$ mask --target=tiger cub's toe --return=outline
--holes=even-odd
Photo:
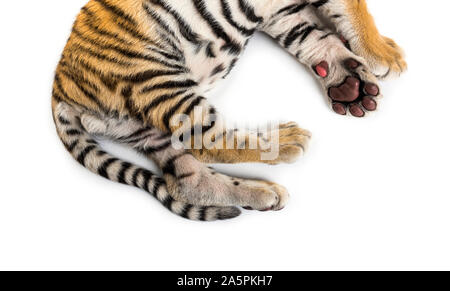
[[[269,164],[292,163],[296,161],[301,155],[305,153],[308,148],[309,142],[312,136],[310,132],[301,128],[294,122],[289,123],[281,124],[278,130],[278,137],[279,151],[278,156],[276,159],[266,162]]]

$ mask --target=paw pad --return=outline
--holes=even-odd
[[[345,61],[345,66],[350,69],[353,70],[357,69],[361,64],[357,61],[353,59],[349,59]]]
[[[323,61],[316,65],[314,69],[317,74],[321,77],[324,78],[328,76],[329,68],[329,66],[327,62],[325,61]]]
[[[356,100],[359,96],[359,92],[360,82],[357,78],[353,77],[347,77],[343,84],[337,87],[334,87],[330,88],[329,93],[330,98],[335,101],[342,102],[352,102]]]
[[[332,101],[332,108],[337,114],[344,115],[348,112],[355,117],[364,117],[367,112],[377,110],[377,103],[374,98],[380,95],[380,90],[377,84],[368,81],[361,77],[360,76],[357,71],[363,64],[354,59],[351,58],[346,60],[342,63],[351,75],[346,77],[342,84],[328,88],[328,94]]]
[[[356,117],[363,117],[365,116],[365,112],[364,111],[359,104],[355,103],[350,105],[349,110],[352,115]]]
[[[375,84],[369,83],[364,86],[364,92],[372,96],[378,96],[379,94],[379,87]]]
[[[377,105],[376,101],[371,98],[367,96],[362,99],[362,104],[365,109],[369,111],[375,111],[377,109]]]

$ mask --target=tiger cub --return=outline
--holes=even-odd
[[[81,10],[56,70],[52,96],[52,106],[57,132],[67,149],[79,163],[91,171],[111,180],[141,188],[151,194],[173,213],[192,220],[207,221],[232,218],[241,214],[238,207],[263,211],[284,209],[289,195],[285,188],[272,182],[231,177],[217,172],[204,163],[232,163],[259,162],[273,164],[292,162],[305,151],[311,134],[294,123],[283,124],[263,134],[223,127],[223,121],[205,97],[205,93],[229,74],[251,37],[258,31],[268,34],[302,63],[309,67],[322,86],[333,110],[338,114],[362,117],[375,110],[381,93],[377,84],[378,79],[401,73],[406,67],[401,50],[392,40],[380,36],[366,7],[365,1],[336,0],[91,0]],[[162,177],[142,168],[119,159],[104,151],[93,137],[102,136],[130,146],[156,163],[162,171]],[[269,160],[261,157],[268,151],[263,145],[271,134],[276,137],[278,154]],[[192,137],[181,142],[186,147],[174,147],[174,132],[190,133]],[[208,141],[217,147],[191,147],[198,138]],[[181,115],[192,121],[188,127],[178,119]]]

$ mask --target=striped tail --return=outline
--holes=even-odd
[[[240,210],[235,207],[194,206],[187,203],[175,200],[168,191],[164,180],[148,170],[121,160],[103,151],[98,144],[81,125],[79,112],[69,105],[63,102],[57,103],[54,100],[53,107],[53,114],[58,134],[66,148],[79,163],[94,173],[98,174],[110,180],[124,184],[134,186],[144,190],[151,194],[167,208],[174,213],[180,216],[191,220],[202,221],[210,221],[230,219],[240,215]]]

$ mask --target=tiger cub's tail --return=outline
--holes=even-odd
[[[236,217],[240,214],[240,210],[235,207],[214,207],[212,206],[202,207],[191,205],[187,203],[175,200],[168,191],[164,180],[148,170],[139,167],[130,163],[121,160],[103,151],[99,145],[83,127],[81,124],[79,112],[74,108],[66,103],[62,102],[57,103],[54,99],[53,104],[53,114],[58,134],[66,148],[79,163],[91,171],[113,181],[137,187],[146,191],[152,195],[167,208],[174,213],[180,216],[191,220],[202,221],[209,221],[229,219]]]

